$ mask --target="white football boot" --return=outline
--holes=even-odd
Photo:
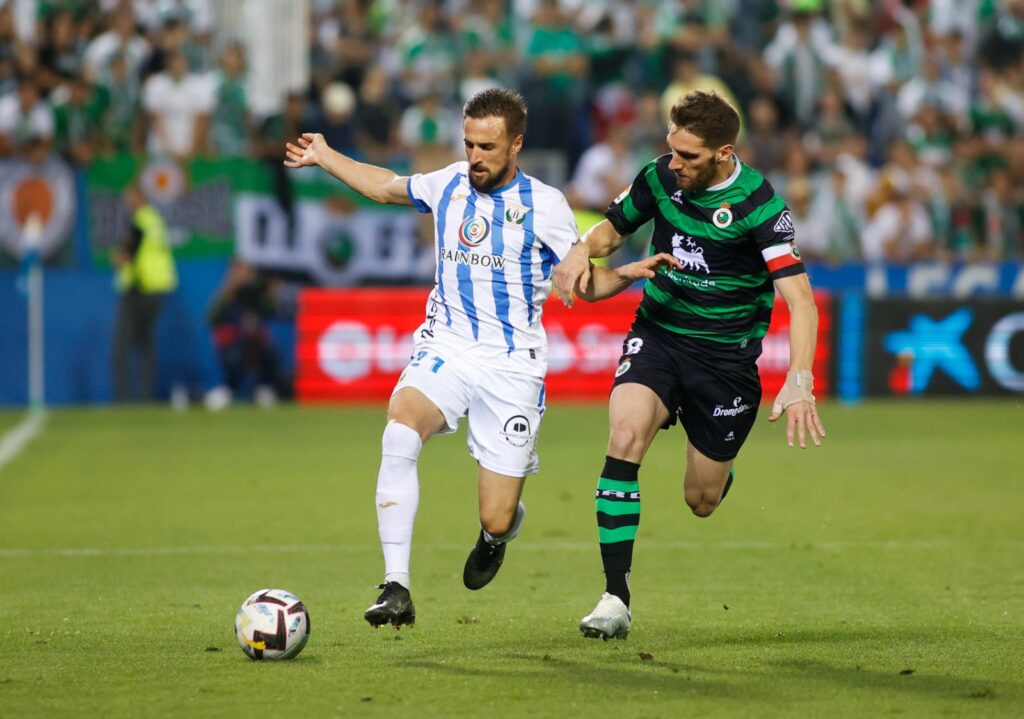
[[[600,638],[606,641],[611,638],[626,639],[631,627],[631,613],[622,600],[617,596],[606,592],[602,596],[594,610],[580,621],[580,630],[584,637],[593,638]]]

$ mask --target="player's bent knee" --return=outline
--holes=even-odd
[[[693,514],[698,517],[704,518],[712,515],[719,503],[718,497],[698,489],[690,491],[684,493],[686,503],[690,507]]]
[[[515,521],[515,511],[510,512],[492,512],[482,513],[480,518],[482,528],[493,536],[498,537],[506,534],[511,531]]]
[[[701,518],[705,518],[711,516],[717,507],[717,502],[713,502],[703,501],[695,507],[692,507],[692,511],[694,515]]]
[[[642,440],[640,433],[631,427],[623,425],[620,425],[611,427],[609,445],[610,455],[618,457],[627,457],[634,456],[637,451],[641,448]]]

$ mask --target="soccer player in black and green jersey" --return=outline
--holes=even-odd
[[[731,486],[734,459],[752,427],[762,397],[756,361],[769,324],[776,289],[790,308],[790,371],[769,418],[772,422],[787,412],[787,443],[807,447],[807,434],[817,446],[825,432],[815,410],[811,372],[817,328],[817,312],[808,278],[795,246],[792,220],[784,202],[760,173],[742,163],[733,153],[740,120],[732,107],[716,93],[696,91],[680,99],[673,108],[667,141],[671,152],[649,163],[606,212],[606,218],[585,235],[554,272],[554,281],[565,303],[571,305],[574,293],[589,302],[610,297],[631,285],[628,275],[590,264],[589,257],[605,257],[621,245],[624,238],[652,219],[655,224],[651,253],[671,253],[679,264],[662,263],[647,283],[617,369],[610,398],[610,436],[605,463],[597,488],[597,520],[607,588],[596,608],[579,623],[585,637],[626,638],[631,624],[629,575],[640,512],[638,475],[641,463],[659,428],[668,428],[678,420],[688,435],[684,495],[695,516],[711,516]]]

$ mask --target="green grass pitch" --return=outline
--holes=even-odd
[[[10,716],[672,717],[1023,716],[1024,702],[1024,406],[1019,402],[904,401],[821,408],[830,436],[821,450],[787,449],[781,428],[767,424],[764,411],[738,462],[735,488],[714,517],[698,520],[682,502],[683,433],[661,432],[641,471],[642,517],[633,576],[634,631],[626,642],[581,639],[576,626],[603,590],[592,499],[607,436],[604,405],[552,405],[540,436],[541,473],[526,483],[527,522],[494,583],[478,593],[463,589],[460,570],[477,533],[475,468],[466,451],[464,432],[428,443],[421,462],[421,499],[413,555],[413,593],[419,617],[415,629],[370,629],[361,617],[382,575],[373,500],[383,408],[231,410],[219,415],[154,409],[56,411],[42,433],[0,473],[0,714]],[[236,646],[232,622],[239,602],[260,587],[285,587],[306,600],[313,632],[304,653],[292,663],[251,663]],[[19,415],[5,412],[0,427],[10,429]]]

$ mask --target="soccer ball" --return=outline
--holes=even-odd
[[[274,660],[294,658],[306,645],[310,632],[310,621],[308,612],[300,599],[287,591],[279,589],[261,589],[248,597],[237,611],[235,622],[236,635],[241,649],[253,660]]]

